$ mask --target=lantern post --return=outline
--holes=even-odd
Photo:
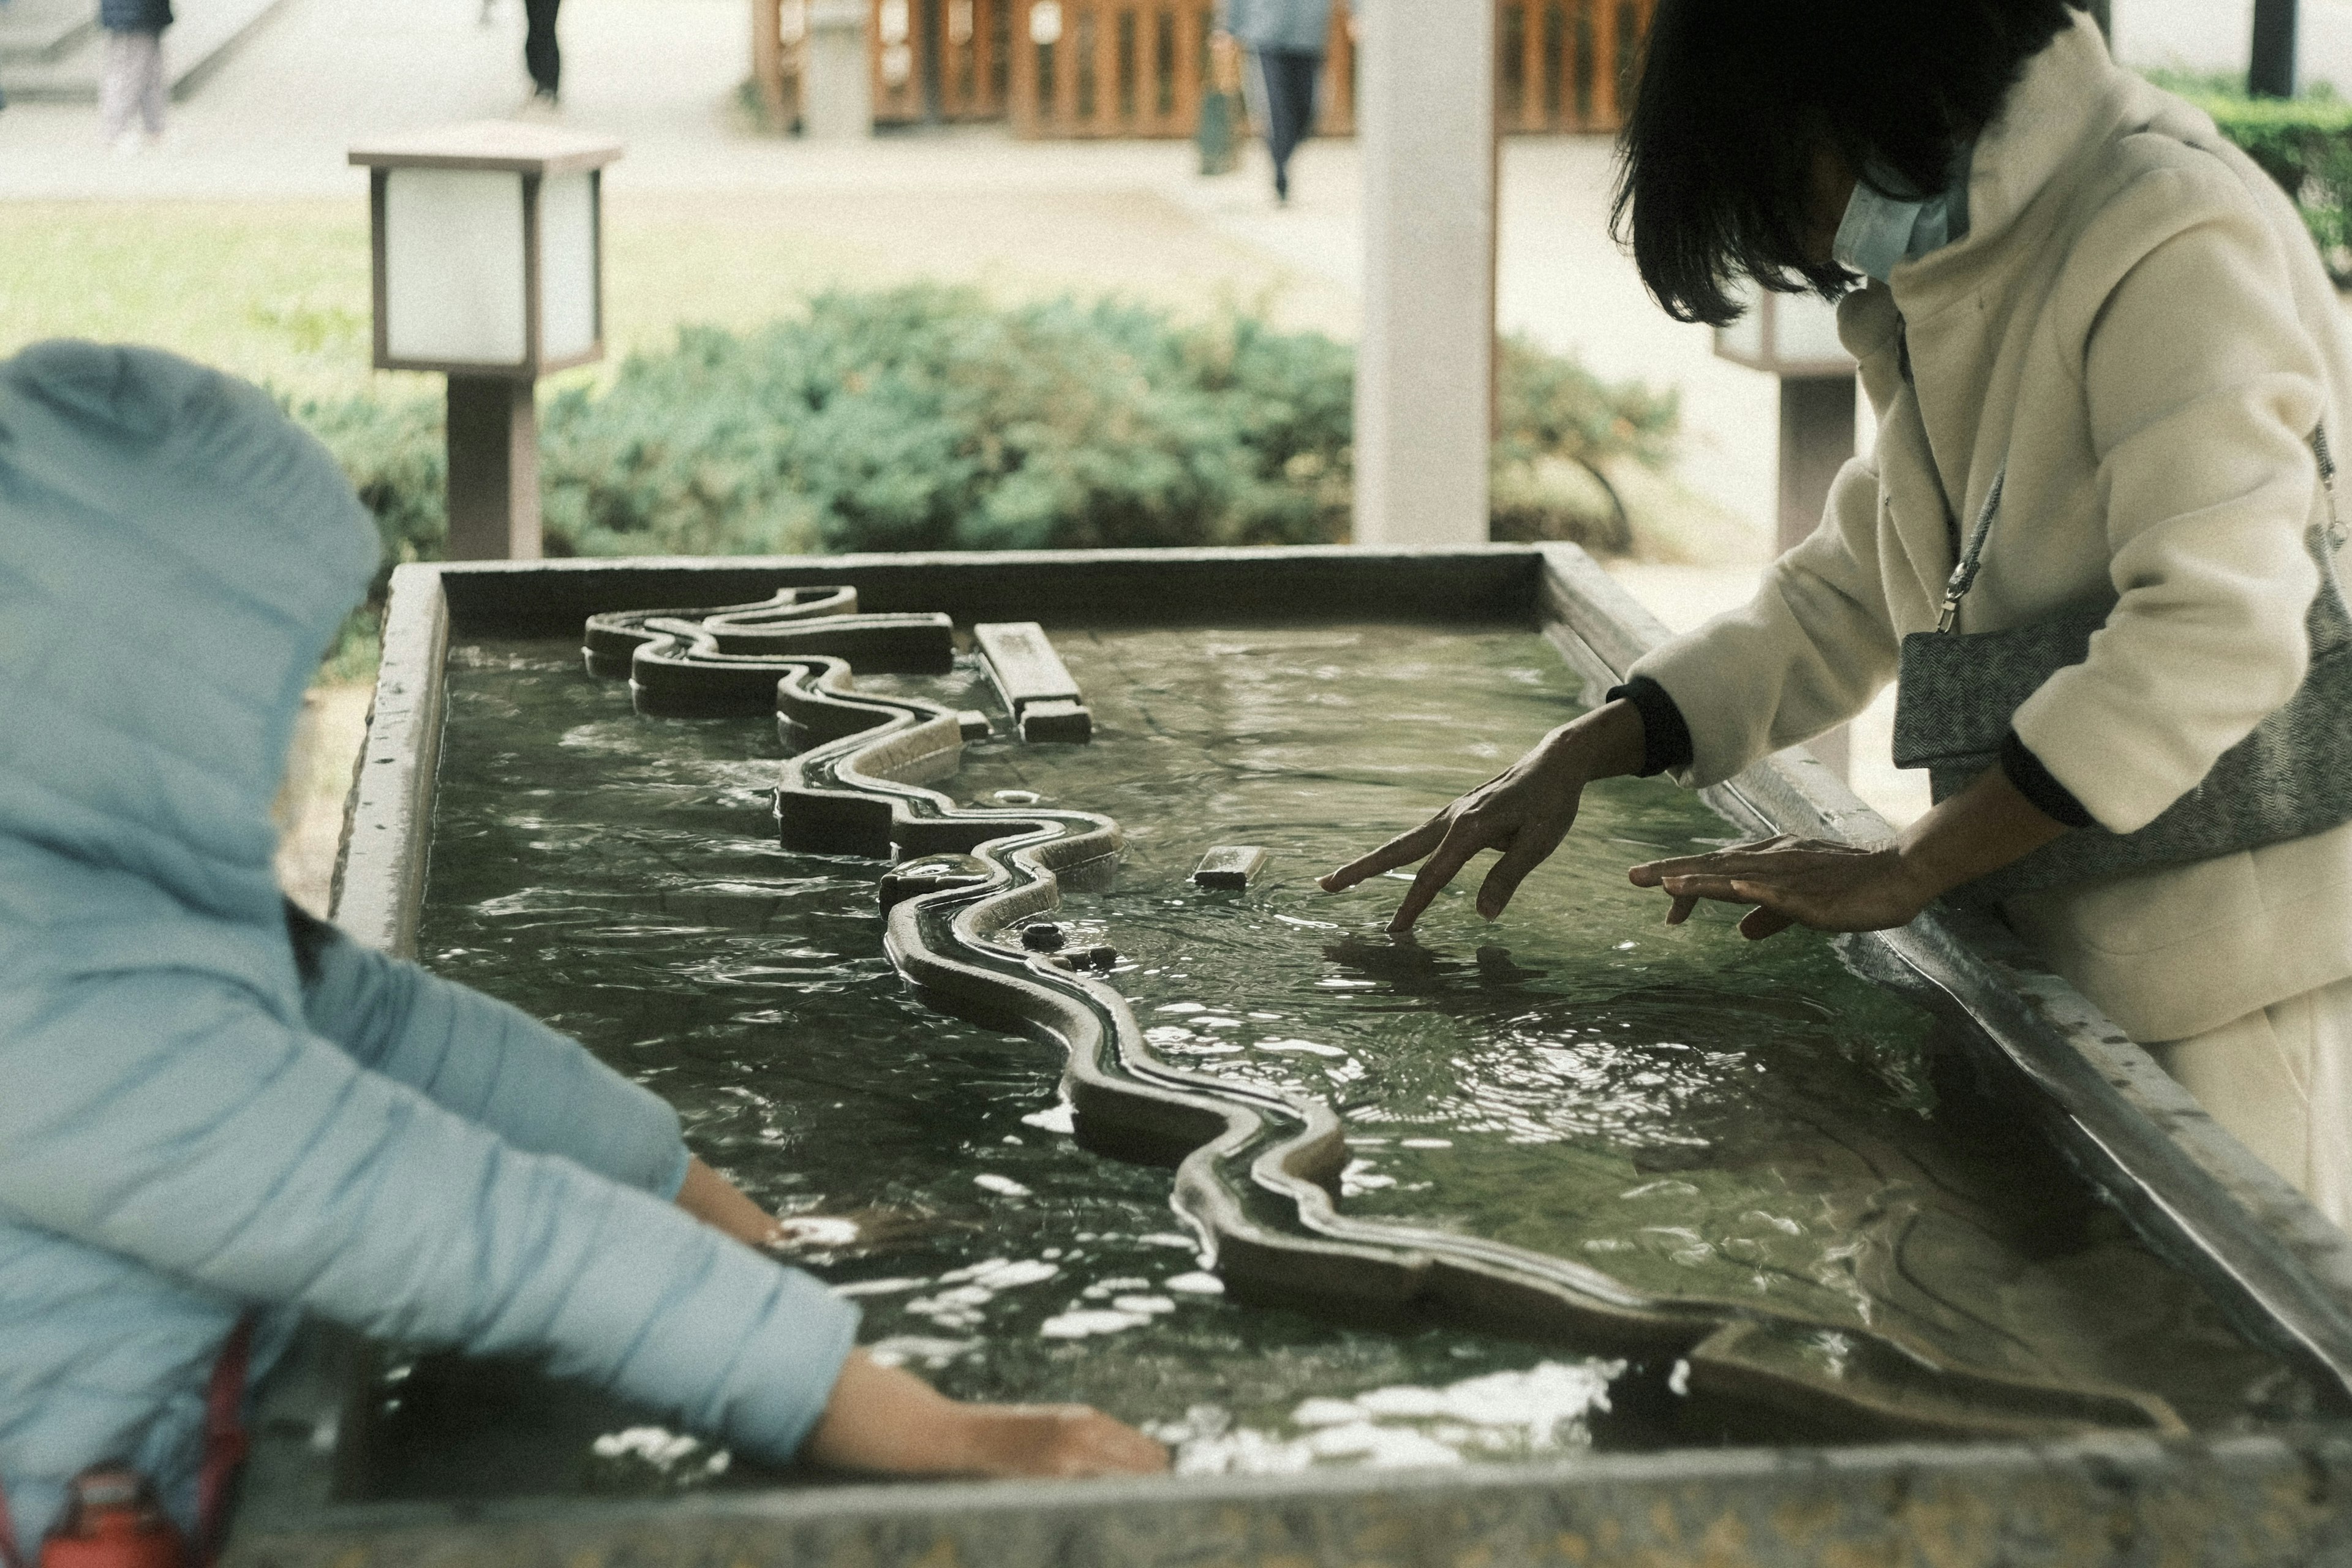
[[[1747,310],[1738,321],[1717,331],[1715,351],[1718,357],[1773,374],[1779,379],[1779,445],[1776,554],[1794,548],[1819,526],[1838,471],[1854,456],[1857,405],[1856,363],[1838,338],[1835,306],[1813,295],[1758,290],[1749,295]],[[1811,743],[1817,757],[1843,777],[1848,773],[1851,741],[1843,726]]]
[[[447,556],[448,560],[537,559],[541,552],[534,383],[541,374],[602,359],[601,170],[622,154],[619,142],[557,127],[490,121],[446,127],[352,149],[350,162],[370,169],[374,366],[442,373],[447,377]]]

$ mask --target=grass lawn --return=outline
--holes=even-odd
[[[887,192],[615,195],[607,201],[605,289],[609,349],[665,346],[681,322],[747,327],[798,311],[808,294],[831,287],[878,287],[926,278],[979,283],[1002,298],[1118,293],[1202,315],[1230,302],[1262,310],[1282,324],[1352,335],[1353,305],[1340,293],[1200,227],[1189,216],[1149,195]],[[47,336],[154,343],[299,396],[337,396],[372,388],[383,396],[438,395],[439,377],[371,370],[368,230],[363,201],[47,203],[0,205],[0,355]]]

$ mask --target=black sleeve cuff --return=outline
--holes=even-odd
[[[1648,677],[1635,676],[1630,680],[1607,691],[1605,701],[1625,699],[1633,703],[1642,718],[1644,731],[1644,754],[1638,776],[1647,777],[1689,765],[1695,757],[1695,746],[1685,719],[1675,702],[1661,685]]]
[[[2047,816],[2071,828],[2091,826],[2095,820],[2073,794],[2062,785],[2011,729],[2004,735],[2000,754],[2000,765],[2007,778],[2028,801]]]

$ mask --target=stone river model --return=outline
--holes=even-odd
[[[773,797],[785,847],[888,860],[879,889],[890,961],[928,1003],[952,1015],[1059,1046],[1071,1131],[1083,1148],[1118,1159],[1174,1168],[1173,1207],[1198,1234],[1232,1296],[1378,1325],[1444,1324],[1542,1344],[1685,1362],[1675,1385],[1853,1434],[2043,1436],[2112,1427],[2179,1435],[2194,1416],[2112,1352],[2085,1348],[2080,1309],[2037,1330],[2033,1304],[2065,1289],[2095,1299],[2131,1283],[2038,1276],[2027,1224],[1999,1212],[2004,1195],[1949,1181],[1935,1149],[1848,1138],[1879,1197],[1841,1216],[1862,1299],[1814,1312],[1731,1295],[1673,1294],[1586,1261],[1348,1208],[1340,1177],[1351,1156],[1330,1104],[1265,1084],[1169,1065],[1109,978],[1113,950],[1068,942],[1050,920],[1064,889],[1102,884],[1118,866],[1122,833],[1110,817],[1071,809],[966,809],[929,786],[958,773],[966,739],[991,734],[991,719],[918,698],[858,690],[856,674],[947,672],[959,658],[955,629],[944,615],[859,615],[850,588],[798,588],[755,605],[596,615],[586,625],[584,655],[592,675],[627,679],[641,714],[702,715],[773,710],[788,752]],[[1036,626],[974,626],[972,645],[1024,742],[1086,743],[1092,727],[1085,699]],[[1204,899],[1247,889],[1265,858],[1246,845],[1214,851],[1192,879]]]

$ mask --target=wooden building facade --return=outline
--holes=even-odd
[[[868,37],[875,121],[882,125],[1003,120],[1028,138],[1185,138],[1193,135],[1211,65],[1216,0],[869,0]],[[1614,132],[1621,122],[1623,94],[1654,0],[1497,0],[1497,118],[1506,132]],[[797,114],[796,51],[806,29],[802,0],[752,0],[754,84],[779,124]],[[1352,135],[1355,126],[1355,41],[1346,0],[1335,0],[1317,126],[1321,134]]]

